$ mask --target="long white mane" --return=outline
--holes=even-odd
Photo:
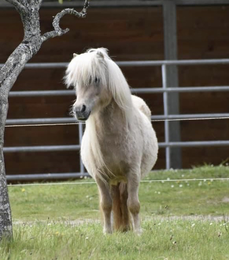
[[[125,120],[126,124],[125,126],[129,125],[132,120],[133,111],[133,107],[131,95],[129,86],[122,72],[115,62],[109,57],[107,49],[103,48],[96,49],[90,49],[86,52],[79,55],[75,55],[69,64],[66,71],[65,82],[68,87],[72,85],[76,90],[76,95],[78,87],[87,87],[91,79],[99,78],[101,86],[112,95],[113,99],[121,110]],[[98,134],[102,134],[96,131],[96,123],[93,117],[91,115],[86,122],[87,127],[86,127],[90,137],[90,146],[93,153],[96,157],[97,168],[94,164],[92,167],[94,172],[98,172],[98,168],[101,169],[106,168],[109,176],[114,174],[109,170],[104,161],[103,158],[98,140]],[[100,178],[104,180],[103,176],[106,173],[100,171]],[[84,138],[84,143],[89,141]]]
[[[76,94],[78,85],[87,86],[90,79],[92,78],[99,77],[101,83],[111,94],[113,98],[117,104],[123,111],[125,115],[127,120],[131,116],[132,110],[132,101],[129,86],[122,72],[115,62],[108,56],[108,50],[104,48],[100,48],[96,49],[90,49],[85,53],[79,55],[75,55],[69,64],[66,71],[65,82],[68,87],[72,85],[76,88]]]
[[[81,150],[81,158],[90,175],[94,178],[98,185],[100,197],[100,203],[104,218],[104,233],[112,233],[111,218],[111,209],[113,213],[114,227],[120,231],[126,231],[130,229],[130,221],[129,212],[131,213],[133,222],[133,228],[137,233],[141,233],[140,220],[138,214],[140,209],[140,205],[138,197],[138,190],[140,179],[151,170],[157,159],[158,146],[156,136],[151,124],[151,113],[149,108],[141,98],[132,96],[127,82],[120,69],[117,65],[108,55],[107,49],[101,48],[88,50],[85,54],[75,55],[67,68],[65,80],[67,86],[73,85],[76,90],[77,99],[73,106],[76,117],[80,120],[86,120],[86,128],[82,139]]]

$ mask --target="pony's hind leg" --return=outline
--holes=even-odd
[[[128,179],[127,185],[128,191],[128,198],[127,202],[128,208],[132,216],[133,222],[133,229],[135,233],[141,234],[142,230],[141,229],[139,213],[140,211],[140,204],[138,196],[139,184],[140,180],[138,179],[136,175],[131,175]]]
[[[100,180],[96,180],[98,185],[100,197],[100,207],[102,211],[104,224],[103,229],[104,234],[111,233],[112,233],[111,218],[112,204],[112,200],[110,192],[109,185]]]
[[[114,221],[113,226],[114,230],[117,231],[125,232],[129,230],[130,230],[130,224],[129,213],[127,205],[128,194],[127,191],[127,184],[125,183],[119,183],[116,185],[112,185],[111,188],[112,201],[113,221]]]

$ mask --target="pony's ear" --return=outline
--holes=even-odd
[[[79,54],[73,53],[73,58],[77,56]]]
[[[101,51],[97,51],[97,53],[96,54],[98,58],[104,59],[104,55]]]

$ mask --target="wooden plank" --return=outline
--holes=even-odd
[[[61,126],[43,127],[45,126],[39,127],[28,127],[10,128],[6,128],[5,135],[5,147],[22,146],[31,146],[54,145],[67,145],[78,144],[79,140],[78,139],[78,125],[74,125],[70,126]]]
[[[5,161],[7,172],[7,174],[20,174],[43,173],[49,173],[56,172],[54,173],[63,172],[79,172],[79,153],[75,152],[70,152],[64,151],[66,152],[58,152],[48,153],[44,152],[36,153],[5,153]]]
[[[197,59],[224,58],[229,56],[229,37],[228,33],[229,27],[229,23],[228,19],[229,13],[229,6],[212,6],[208,7],[177,7],[178,41],[178,59]]]

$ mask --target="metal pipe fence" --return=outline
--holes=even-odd
[[[205,141],[200,141],[186,142],[182,141],[178,142],[172,142],[169,138],[169,120],[195,120],[220,119],[229,119],[229,113],[194,114],[183,114],[173,115],[169,114],[167,105],[169,97],[168,93],[207,92],[211,91],[216,92],[222,91],[223,92],[229,91],[229,86],[214,86],[180,87],[176,86],[172,87],[167,87],[167,75],[166,71],[168,66],[174,65],[178,66],[191,65],[216,65],[229,64],[229,59],[211,59],[209,60],[174,60],[152,61],[120,61],[116,63],[121,67],[132,66],[130,67],[139,66],[161,66],[162,84],[162,88],[159,87],[155,88],[141,88],[131,89],[132,93],[149,93],[147,94],[160,93],[163,95],[163,103],[164,115],[154,115],[151,117],[152,121],[164,121],[165,137],[165,142],[160,142],[158,147],[165,148],[166,152],[166,169],[170,169],[171,162],[170,153],[170,149],[173,147],[190,147],[213,146],[229,146],[229,140]],[[83,124],[78,122],[79,132],[79,139],[80,141],[78,145],[41,146],[5,147],[4,149],[4,153],[15,152],[38,152],[61,151],[78,151],[80,148],[83,132]],[[23,126],[37,124],[44,124],[42,125],[51,124],[65,124],[74,123],[76,119],[67,117],[65,118],[51,118],[7,119],[7,123],[6,127]],[[50,96],[62,96],[75,95],[74,90],[57,90],[53,91],[11,91],[9,97],[27,97]],[[68,63],[28,63],[25,68],[30,69],[65,69]],[[80,173],[75,174],[73,173],[63,173],[63,178],[70,178],[82,176],[88,176],[81,161],[80,166]],[[57,174],[40,174],[39,177],[35,174],[38,179],[41,178],[48,179],[56,176],[61,177]],[[22,175],[18,176],[18,180],[25,180],[27,176],[29,180],[34,178],[30,176]],[[7,176],[7,180],[16,180],[16,174],[15,177]],[[0,64],[1,67],[4,64]]]
[[[132,94],[137,93],[154,93],[175,92],[183,93],[192,92],[209,92],[209,91],[213,92],[217,92],[222,91],[220,92],[225,92],[229,91],[229,86],[212,86],[204,87],[199,86],[195,87],[184,87],[164,88],[137,88],[131,89]],[[9,96],[12,97],[29,97],[58,96],[74,96],[76,91],[72,90],[53,90],[51,91],[14,91],[10,92]]]
[[[54,125],[52,126],[61,125],[69,125],[67,124],[75,125],[79,125],[84,123],[77,123],[75,119],[72,117],[65,117],[63,118],[37,118],[15,119],[7,119],[6,123],[7,123],[6,127],[8,128],[15,127],[21,127],[30,125],[31,126],[36,126],[38,123],[39,127],[42,123],[43,126],[49,126]],[[151,120],[152,122],[165,121],[177,121],[198,120],[204,120],[217,118],[220,119],[229,119],[229,113],[215,113],[213,114],[189,114],[171,115],[173,114],[167,115],[155,115],[151,116]]]
[[[90,7],[93,8],[108,8],[129,7],[146,7],[161,6],[165,4],[167,3],[165,1],[157,0],[152,1],[143,0],[145,1],[139,0],[124,0],[108,1],[110,0],[104,1],[94,1],[94,0],[90,2]],[[205,5],[228,5],[229,1],[227,0],[174,0],[174,3],[179,6],[185,6],[189,5],[191,6],[200,5],[204,6]],[[54,1],[48,1],[42,3],[42,8],[74,8],[82,8],[82,1],[78,1],[66,2],[64,1],[61,6],[58,2]],[[12,8],[14,7],[10,4],[6,2],[0,2],[0,8]]]

